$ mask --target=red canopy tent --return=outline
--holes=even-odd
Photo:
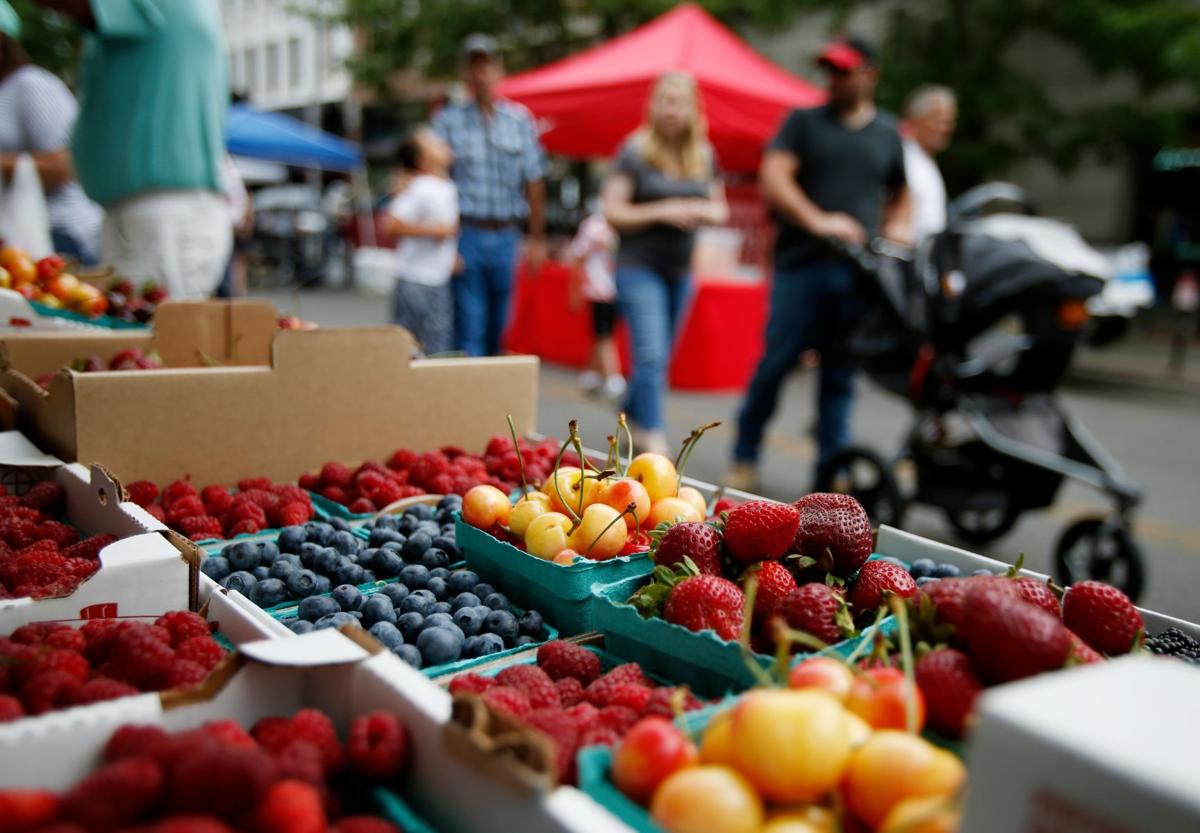
[[[698,6],[686,3],[627,34],[566,59],[505,79],[500,86],[500,95],[526,105],[546,128],[541,138],[549,151],[573,157],[609,156],[642,121],[650,88],[656,79],[669,70],[687,70],[698,80],[711,137],[722,170],[733,172],[756,171],[764,143],[775,133],[788,109],[820,103],[823,92],[763,58]]]

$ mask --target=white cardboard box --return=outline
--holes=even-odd
[[[176,732],[218,718],[233,718],[246,727],[265,716],[287,714],[308,706],[325,710],[343,733],[352,716],[380,709],[396,713],[410,730],[413,746],[412,763],[404,793],[420,814],[439,830],[456,833],[490,830],[529,833],[628,833],[628,829],[577,789],[562,787],[549,793],[538,793],[491,775],[488,767],[445,739],[452,704],[449,694],[389,652],[326,629],[292,639],[252,642],[240,646],[240,667],[221,685],[212,685],[183,699],[153,694],[127,698],[0,726],[0,787],[66,788],[92,770],[109,735],[126,723],[156,724]]]
[[[988,690],[978,705],[979,720],[967,752],[970,784],[962,830],[974,833],[1192,833],[1200,829],[1200,770],[1195,763],[1200,744],[1200,670],[1184,663],[1149,657],[1129,657],[1060,674],[1042,675],[1029,680]]]

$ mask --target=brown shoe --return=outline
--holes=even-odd
[[[729,469],[724,479],[724,484],[728,489],[751,493],[757,493],[759,486],[759,480],[757,470],[753,464],[742,462],[736,462]]]

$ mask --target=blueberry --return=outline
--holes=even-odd
[[[301,599],[312,595],[318,592],[317,576],[310,570],[305,569],[294,572],[287,580],[287,587],[289,595],[294,599]]]
[[[890,556],[881,556],[878,560],[884,561],[892,564],[902,569],[906,569],[905,565],[900,559]]]
[[[201,563],[201,571],[207,576],[215,581],[220,582],[232,572],[232,569],[227,558],[223,556],[218,555],[205,558]]]
[[[453,621],[467,636],[474,636],[478,634],[482,631],[487,615],[473,607],[464,607],[453,613]]]
[[[993,576],[992,571],[985,568],[980,568],[972,571],[971,576]]]
[[[455,527],[453,523],[443,523],[440,528],[441,537],[446,537],[454,535],[455,531]]]
[[[415,532],[408,537],[403,549],[403,556],[406,561],[412,563],[419,562],[425,553],[432,545],[432,537],[424,532]]]
[[[402,557],[403,549],[406,540],[401,536],[400,540],[387,543],[381,546],[379,549],[393,552],[397,555]]]
[[[333,586],[329,577],[322,575],[317,575],[315,592],[319,594],[326,594],[331,592]]]
[[[307,540],[323,547],[328,546],[336,530],[329,523],[321,522],[310,522],[305,525],[307,533]]]
[[[416,529],[418,522],[413,516],[405,515],[396,522],[396,530],[406,537],[412,534]]]
[[[332,599],[338,604],[340,609],[347,612],[353,611],[361,609],[363,602],[363,595],[353,584],[345,583],[336,587],[332,592]]]
[[[380,594],[376,594],[367,598],[360,609],[363,615],[364,626],[370,627],[377,623],[395,624],[397,617],[393,604],[387,596]]]
[[[916,585],[918,588],[923,587],[930,583],[938,581],[937,577],[931,576],[924,576],[916,580]]]
[[[400,646],[393,651],[399,658],[414,668],[419,669],[423,666],[422,656],[419,650],[413,645],[409,644],[405,644]]]
[[[275,578],[268,578],[260,581],[251,589],[250,600],[261,607],[266,608],[280,604],[287,600],[287,588],[283,581]]]
[[[447,584],[444,578],[431,576],[425,587],[434,595],[437,600],[441,601],[446,600],[448,592]]]
[[[390,532],[396,532],[399,518],[393,515],[386,515],[379,518],[366,527],[372,530],[386,530]]]
[[[468,592],[461,592],[451,600],[452,608],[456,611],[463,608],[474,607],[481,605],[481,600],[474,593]]]
[[[425,665],[432,666],[440,665],[455,661],[460,658],[463,640],[457,637],[453,631],[445,627],[436,627],[424,630],[417,636],[416,647],[420,652]]]
[[[479,582],[479,576],[474,572],[470,570],[458,570],[451,573],[447,580],[449,592],[456,594],[467,592],[473,592],[475,587]]]
[[[312,569],[324,575],[331,575],[335,573],[341,561],[341,556],[338,551],[330,547],[319,549],[318,553],[314,558],[311,565]]]
[[[260,565],[251,570],[251,572],[259,582],[270,578],[270,571],[268,567]]]
[[[288,553],[299,554],[300,546],[306,541],[306,531],[304,527],[299,525],[286,527],[280,531],[277,541],[278,548],[283,553]]]
[[[312,567],[317,557],[325,548],[321,545],[311,542],[306,542],[300,546],[299,554],[302,565],[308,568]]]
[[[522,647],[536,642],[537,641],[534,637],[527,635],[519,635],[516,640],[514,647]]]
[[[415,612],[425,616],[432,612],[432,608],[436,601],[432,594],[427,590],[415,590],[401,602],[400,609],[402,613]]]
[[[342,584],[350,584],[355,585],[364,583],[364,571],[362,567],[347,558],[343,558],[337,570],[333,575],[334,579]]]
[[[434,520],[445,530],[447,526],[452,526],[454,522],[454,511],[449,509],[440,509],[436,514]]]
[[[328,596],[311,596],[301,600],[298,606],[298,615],[300,619],[313,622],[323,617],[340,611],[338,603]]]
[[[305,620],[294,620],[287,625],[291,631],[296,634],[302,634],[311,632],[313,629],[313,623]]]
[[[269,577],[279,579],[286,582],[292,573],[301,568],[296,566],[290,561],[281,558],[274,563],[269,570]]]
[[[448,614],[434,612],[427,616],[423,627],[440,626],[444,626],[454,624],[452,617]]]
[[[260,564],[269,567],[275,562],[280,555],[281,551],[275,542],[266,541],[258,544]]]
[[[433,518],[435,513],[433,507],[423,504],[417,504],[410,507],[405,513],[415,518],[419,521],[427,521]]]
[[[407,642],[411,643],[415,641],[417,635],[420,631],[425,617],[421,614],[417,612],[407,612],[401,614],[397,617],[396,624]]]
[[[488,607],[494,610],[510,610],[511,606],[508,599],[504,594],[498,592],[494,592],[483,598],[483,604]]]
[[[372,567],[376,573],[380,576],[388,578],[398,576],[404,568],[404,563],[401,557],[396,553],[387,549],[381,549],[373,560]]]
[[[421,557],[420,561],[422,565],[430,569],[449,567],[450,562],[450,556],[442,549],[430,547]]]
[[[399,606],[402,601],[409,595],[409,589],[404,583],[390,583],[385,585],[380,589],[379,594],[388,597],[392,602],[394,606]]]
[[[485,618],[485,631],[499,635],[506,645],[513,645],[518,635],[518,625],[516,617],[510,612],[506,610],[494,610]]]
[[[430,579],[436,578],[447,579],[451,574],[449,569],[442,567],[431,568],[429,573]]]
[[[915,579],[933,575],[937,565],[932,559],[924,558],[913,560],[909,571],[910,575]]]
[[[248,597],[256,584],[257,580],[251,573],[244,571],[238,571],[230,574],[220,582],[222,587],[239,592]]]
[[[476,648],[476,656],[485,656],[502,652],[505,648],[505,643],[498,635],[491,633],[484,633],[479,636]]]
[[[349,611],[349,615],[353,616],[355,619],[361,623],[363,620],[363,614],[361,610],[356,611]]]
[[[429,536],[431,540],[434,538],[439,537],[442,533],[441,527],[435,522],[431,520],[429,521],[423,521],[418,524],[417,531],[419,532],[423,532]]]
[[[402,536],[395,530],[386,528],[377,527],[371,531],[368,541],[369,546],[374,547],[380,547],[389,542],[397,542],[402,540]]]
[[[443,601],[439,601],[433,605],[432,610],[434,612],[439,612],[449,614],[453,613],[453,609],[449,602]]]
[[[937,578],[951,578],[958,577],[962,574],[960,568],[955,565],[946,563],[942,563],[937,565],[932,575]]]
[[[544,624],[543,616],[535,610],[529,610],[518,618],[518,633],[523,636],[538,637],[542,635]]]
[[[369,633],[385,647],[390,650],[394,650],[405,643],[403,636],[397,627],[392,623],[385,621],[379,621],[369,626]]]
[[[496,591],[494,587],[491,584],[483,582],[478,582],[472,591],[476,595],[481,599],[485,598]]]
[[[401,581],[405,584],[412,590],[424,589],[427,584],[429,576],[428,569],[423,566],[410,564],[402,569],[399,575]]]
[[[455,539],[452,535],[441,535],[434,539],[432,546],[442,549],[451,557],[452,561],[457,561],[461,559],[461,551],[458,546]]]
[[[370,570],[363,570],[362,577],[360,584],[374,584],[378,581],[376,574]]]
[[[334,534],[331,545],[343,555],[347,555],[357,553],[360,540],[350,532],[346,531],[339,531]]]
[[[329,525],[334,532],[351,532],[352,528],[348,522],[344,519],[335,517],[329,520]]]
[[[461,656],[465,659],[473,658],[478,656],[479,635],[471,635],[465,637],[461,652]]]
[[[461,507],[462,501],[461,497],[458,495],[447,495],[440,500],[437,505],[437,509],[445,509],[456,510]]]
[[[241,542],[228,547],[225,553],[233,569],[248,571],[259,565],[260,559],[257,545],[249,542]]]
[[[314,630],[319,630],[329,628],[340,628],[344,626],[349,625],[356,627],[362,627],[358,619],[349,613],[343,612],[338,612],[325,616],[313,623]]]

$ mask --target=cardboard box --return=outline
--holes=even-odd
[[[32,721],[0,725],[0,785],[64,789],[92,771],[105,741],[118,726],[128,723],[158,724],[173,732],[191,728],[213,719],[231,718],[248,727],[264,716],[288,714],[306,706],[326,711],[344,734],[351,717],[382,708],[397,714],[409,729],[413,744],[412,766],[402,793],[437,830],[466,833],[483,830],[559,833],[625,831],[624,827],[579,791],[568,788],[538,794],[493,774],[493,763],[474,757],[468,749],[447,740],[451,701],[447,693],[379,646],[351,639],[328,629],[295,639],[254,642],[240,646],[240,657],[230,663],[234,672],[223,681],[215,675],[204,688],[187,696],[153,695],[130,697]]]
[[[987,691],[978,705],[979,720],[967,753],[970,783],[962,829],[978,833],[1178,833],[1200,830],[1200,779],[1195,766],[1195,754],[1200,745],[1200,720],[1196,720],[1196,704],[1200,699],[1200,670],[1185,663],[1145,657],[1132,657],[1057,674],[1045,675]]]
[[[273,341],[271,366],[164,369],[121,373],[59,374],[47,392],[14,371],[3,371],[4,385],[17,404],[19,425],[47,450],[69,460],[101,461],[122,479],[168,482],[187,472],[199,483],[229,483],[250,475],[288,482],[332,459],[352,463],[388,455],[399,446],[428,449],[451,443],[479,449],[504,427],[506,414],[513,414],[519,432],[532,431],[536,413],[537,359],[532,357],[411,360],[412,338],[404,329],[390,328],[277,332]]]
[[[64,465],[61,461],[43,454],[18,433],[0,432],[0,481],[13,492],[20,493],[39,480],[54,479],[66,490],[66,520],[86,535],[111,534],[121,538],[100,551],[101,568],[67,597],[56,598],[0,600],[0,633],[8,633],[23,624],[42,621],[78,622],[98,617],[153,618],[168,610],[197,609],[199,602],[197,582],[200,553],[194,544],[168,530],[134,503],[122,502],[123,490],[119,482],[100,466]]]

